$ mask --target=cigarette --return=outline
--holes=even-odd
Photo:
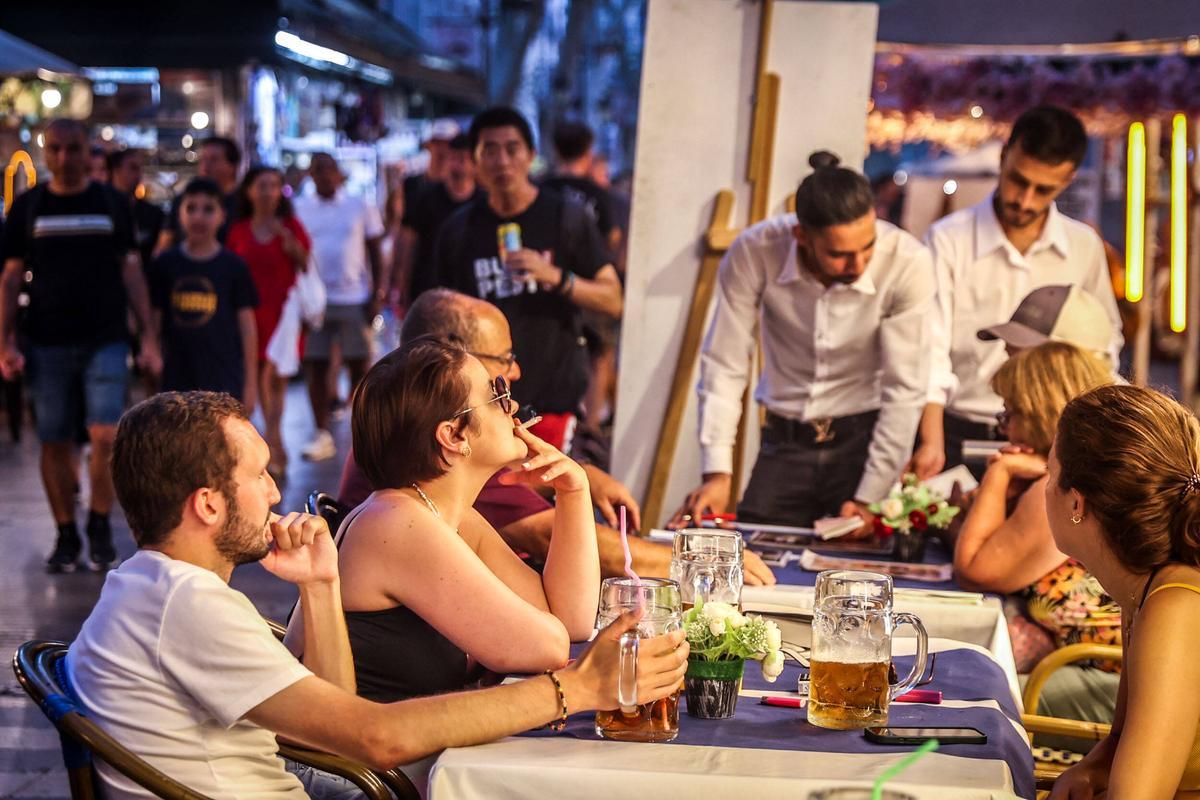
[[[519,425],[519,429],[526,430],[539,423],[544,418],[540,415],[534,417],[526,422]]]

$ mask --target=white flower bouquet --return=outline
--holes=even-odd
[[[762,674],[767,681],[773,682],[783,671],[784,658],[780,649],[782,644],[781,632],[775,623],[753,614],[743,615],[733,605],[719,602],[704,603],[698,599],[697,605],[684,614],[684,627],[690,647],[689,660],[693,662],[742,662],[746,660],[757,660],[761,662]]]

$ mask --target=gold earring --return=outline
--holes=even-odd
[[[1071,522],[1077,525],[1082,522],[1082,516],[1077,513],[1071,517]]]
[[[464,444],[460,450],[461,454],[465,457],[469,457],[473,454],[469,444]]]

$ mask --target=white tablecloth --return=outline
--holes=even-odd
[[[936,599],[911,590],[895,589],[894,606],[896,610],[915,614],[922,620],[930,637],[949,639],[979,646],[987,650],[1005,672],[1018,708],[1022,708],[1013,650],[1001,601],[993,596],[985,596],[978,604]],[[776,585],[771,587],[745,586],[742,593],[742,606],[749,611],[788,611],[811,613],[815,591],[812,586]],[[904,626],[897,630],[901,637],[914,636],[912,627]],[[970,596],[962,593],[942,592],[948,595]]]
[[[644,744],[572,739],[510,737],[492,744],[447,750],[438,758],[428,783],[432,800],[495,800],[499,798],[570,798],[574,800],[611,800],[615,797],[654,798],[736,798],[805,800],[808,790],[846,786],[870,788],[874,778],[907,756],[909,751],[852,754],[663,744]],[[1016,798],[1011,772],[1005,761],[961,757],[934,752],[921,760],[888,786],[922,799],[991,800]],[[911,639],[894,642],[895,655],[912,654],[915,645]],[[961,643],[932,639],[931,652],[962,647]],[[995,701],[959,702],[954,705],[997,707]]]

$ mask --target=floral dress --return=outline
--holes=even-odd
[[[1120,606],[1107,595],[1098,580],[1074,559],[1069,559],[1018,594],[1025,602],[1027,617],[1050,634],[1055,648],[1082,642],[1120,645],[1122,641]],[[1120,672],[1120,663],[1109,661],[1081,662],[1110,672]]]

